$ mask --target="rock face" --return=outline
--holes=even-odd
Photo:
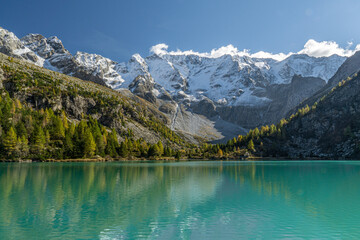
[[[195,102],[191,107],[192,111],[199,114],[210,118],[218,115],[215,104],[209,99],[208,98],[204,98],[204,99],[198,102]]]
[[[289,116],[295,112],[296,112],[298,108],[301,108],[307,105],[311,106],[312,105],[316,102],[322,97],[331,91],[331,89],[335,86],[340,82],[352,76],[356,73],[360,71],[360,51],[358,51],[352,56],[347,59],[339,68],[334,75],[328,82],[327,84],[317,91],[317,92],[307,99],[301,104],[290,110],[286,115]]]
[[[281,152],[284,156],[297,157],[345,158],[359,159],[360,155],[360,97],[359,93],[360,89],[360,78],[357,74],[353,79],[349,80],[341,86],[329,93],[317,104],[316,108],[311,110],[303,116],[295,117],[285,126],[283,130],[286,134],[286,139],[281,141],[274,140],[264,141],[265,145],[277,146],[279,148],[277,152]]]
[[[37,55],[28,48],[24,46],[24,45],[13,33],[6,30],[0,27],[0,52],[12,57],[17,57],[23,59],[28,60],[35,63],[39,65],[43,64],[42,63],[41,59],[37,57]]]
[[[169,137],[169,129],[165,126],[170,122],[167,117],[148,102],[136,96],[128,90],[124,90],[116,91],[109,88],[52,71],[30,64],[22,60],[14,59],[10,59],[5,55],[0,52],[0,88],[4,88],[12,98],[18,99],[22,104],[35,110],[47,108],[57,111],[64,111],[69,120],[77,122],[87,118],[83,116],[90,116],[101,124],[110,129],[115,129],[119,134],[119,138],[130,137],[129,134],[136,139],[142,138],[149,143],[154,144],[161,140],[164,144],[168,143],[177,147],[184,143],[176,133],[171,133],[171,137]],[[155,124],[159,129],[153,128]],[[15,76],[22,76],[21,78]]]
[[[287,112],[303,101],[310,97],[324,85],[336,72],[341,64],[345,61],[346,57],[335,55],[328,57],[313,57],[303,54],[293,54],[280,59],[271,57],[267,58],[252,57],[235,49],[215,54],[196,53],[191,51],[183,52],[167,52],[163,46],[154,46],[151,56],[144,58],[137,54],[133,55],[129,61],[124,63],[118,63],[100,55],[77,52],[74,56],[66,50],[61,41],[56,37],[46,38],[39,34],[30,34],[19,40],[13,33],[0,28],[0,51],[10,56],[15,56],[33,62],[40,66],[85,80],[89,80],[118,90],[123,89],[129,89],[135,94],[147,100],[167,115],[171,121],[170,126],[176,130],[189,134],[204,136],[202,127],[195,123],[195,119],[206,119],[206,123],[209,127],[207,133],[225,140],[235,135],[245,133],[247,129],[266,124],[275,123],[280,119],[286,116]],[[193,116],[185,119],[180,116]],[[343,71],[347,73],[352,69],[348,69]],[[214,136],[208,139],[213,140]]]
[[[254,128],[254,126],[268,125],[279,122],[283,118],[286,116],[287,112],[299,104],[305,99],[309,97],[326,84],[323,79],[310,77],[305,78],[295,74],[290,84],[276,84],[268,86],[264,91],[256,92],[257,95],[271,100],[268,104],[256,107],[252,106],[243,106],[221,107],[217,109],[221,117],[246,128]]]
[[[147,75],[143,76],[141,75],[137,77],[136,77],[134,81],[129,85],[129,89],[135,94],[138,96],[143,98],[152,103],[156,103],[156,99],[157,99],[154,93],[153,93],[155,82],[150,78],[152,77]]]

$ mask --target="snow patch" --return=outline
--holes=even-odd
[[[16,49],[12,52],[16,55],[20,55],[25,54],[29,52],[31,52],[31,50],[29,48],[25,47],[24,48]]]
[[[152,89],[152,93],[157,97],[161,94],[160,93],[157,89]]]

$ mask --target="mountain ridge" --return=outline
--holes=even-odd
[[[275,123],[285,116],[287,112],[322,88],[321,80],[309,81],[305,79],[321,79],[326,82],[331,78],[347,58],[343,56],[335,55],[324,57],[315,57],[307,55],[305,51],[283,55],[269,58],[259,58],[259,56],[270,56],[265,53],[251,55],[245,51],[239,51],[233,47],[224,47],[213,51],[209,54],[202,54],[191,51],[179,52],[168,52],[166,44],[160,44],[153,47],[152,54],[144,58],[138,54],[134,54],[128,62],[118,63],[101,55],[78,52],[72,56],[57,37],[46,38],[39,34],[28,34],[20,40],[12,33],[8,32],[9,38],[14,38],[10,45],[14,48],[12,52],[7,50],[8,55],[17,56],[49,69],[64,73],[68,75],[95,82],[119,90],[124,88],[147,100],[171,119],[170,127],[189,136],[196,135],[212,140],[220,140],[225,141],[235,134],[243,134],[252,128],[266,124]],[[282,89],[292,89],[292,82],[295,75],[304,80],[304,86],[295,101],[273,93]],[[280,101],[288,101],[282,105]]]

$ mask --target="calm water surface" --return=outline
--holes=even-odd
[[[34,163],[30,164],[8,163],[0,163],[0,239],[196,239],[236,239],[257,238],[276,239],[280,238],[349,239],[360,239],[360,162],[310,162],[193,162],[171,163]]]

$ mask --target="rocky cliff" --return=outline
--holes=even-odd
[[[265,151],[265,155],[284,156],[303,158],[304,157],[335,158],[347,158],[358,159],[360,156],[360,98],[359,94],[360,88],[360,76],[356,73],[353,77],[341,82],[331,90],[312,106],[301,109],[296,115],[292,116],[288,123],[281,128],[281,134],[276,137],[266,137],[262,139]]]
[[[167,127],[171,120],[146,101],[134,95],[128,90],[115,91],[107,87],[102,86],[89,81],[85,81],[49,70],[37,66],[22,60],[12,58],[0,53],[0,87],[9,93],[11,98],[19,100],[22,104],[36,110],[48,108],[55,112],[60,111],[64,111],[71,121],[78,122],[82,120],[85,116],[90,116],[101,124],[110,129],[115,129],[119,135],[119,140],[122,141],[126,138],[133,138],[137,139],[141,138],[148,142],[153,144],[160,141],[170,146],[180,146],[186,143],[176,134]]]
[[[12,33],[4,29],[0,29],[0,52],[32,62],[40,66],[85,80],[89,80],[117,90],[128,89],[138,96],[146,100],[170,119],[169,127],[190,139],[199,136],[212,140],[226,140],[238,134],[244,134],[250,129],[261,125],[275,123],[287,115],[290,110],[322,89],[327,81],[337,72],[342,76],[338,69],[347,58],[343,56],[335,55],[324,57],[315,57],[300,53],[283,56],[270,55],[265,57],[260,54],[249,55],[246,51],[239,51],[231,46],[223,47],[208,53],[199,53],[191,51],[185,51],[169,52],[166,45],[162,44],[152,47],[151,54],[144,58],[138,54],[134,54],[128,62],[120,63],[96,54],[78,52],[74,55],[68,52],[58,37],[51,37],[47,38],[39,34],[31,34],[19,39]],[[330,86],[337,80],[331,80],[328,85]],[[347,74],[351,69],[342,71]]]

